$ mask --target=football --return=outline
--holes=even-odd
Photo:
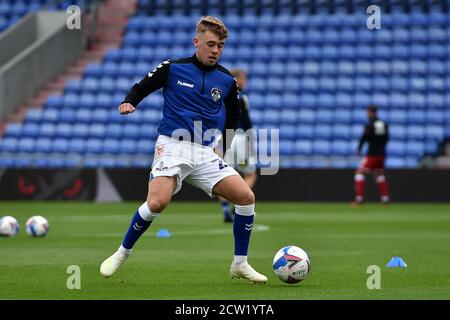
[[[6,236],[11,237],[16,235],[19,231],[19,224],[17,220],[14,217],[10,216],[2,216],[4,217],[0,217],[0,236]]]
[[[310,271],[310,260],[308,254],[302,249],[296,246],[289,245],[282,248],[277,252],[273,260],[273,267],[274,271],[278,278],[284,282],[291,284],[297,283],[305,279]]]
[[[46,235],[47,235],[49,228],[49,224],[46,218],[45,218],[41,216],[32,216],[27,220],[26,225],[26,230],[27,234],[33,237],[42,237]]]

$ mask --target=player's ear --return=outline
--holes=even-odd
[[[194,37],[193,39],[193,43],[195,48],[198,48],[199,41],[198,37]]]

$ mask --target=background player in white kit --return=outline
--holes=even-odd
[[[194,56],[174,61],[165,61],[138,83],[133,86],[124,101],[119,107],[119,112],[124,115],[134,112],[137,104],[150,93],[163,88],[164,101],[163,118],[158,129],[159,136],[155,148],[155,153],[150,176],[147,199],[139,208],[132,220],[123,241],[118,250],[101,264],[100,269],[101,274],[106,277],[112,276],[129,256],[135,243],[170,202],[173,194],[179,191],[183,180],[203,190],[211,196],[216,194],[235,204],[235,215],[233,228],[235,251],[229,274],[234,278],[244,278],[253,283],[267,283],[267,277],[255,271],[247,262],[247,255],[251,231],[253,227],[255,199],[252,191],[238,173],[215,154],[213,148],[220,137],[220,128],[236,129],[240,113],[238,101],[238,90],[236,82],[232,74],[218,63],[228,34],[227,28],[219,19],[208,16],[200,19],[196,26],[196,33],[193,42],[196,49]],[[193,123],[201,120],[200,132]],[[215,133],[206,138],[211,131]],[[182,142],[178,136],[184,136]]]
[[[253,128],[249,112],[249,101],[248,96],[244,92],[247,82],[247,75],[246,71],[239,69],[230,70],[236,80],[240,94],[239,95],[239,105],[241,113],[241,116],[238,127],[248,134],[240,134],[237,131],[230,148],[224,156],[225,161],[241,174],[244,180],[252,190],[256,182],[257,178],[256,157],[255,138],[254,133],[251,129]],[[230,209],[229,202],[225,199],[219,196],[218,198],[223,212],[224,222],[233,222],[233,215],[234,209]],[[218,154],[222,154],[221,150],[217,150]]]

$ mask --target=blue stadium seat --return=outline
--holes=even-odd
[[[427,81],[427,90],[431,92],[444,92],[445,90],[445,82],[444,78],[438,78],[432,77],[434,78],[428,78]],[[443,68],[444,73],[445,72],[445,68]]]
[[[408,138],[410,139],[417,140],[423,140],[425,137],[425,127],[421,125],[408,125],[406,129],[406,133]]]
[[[71,109],[75,109],[79,107],[79,97],[77,94],[69,93],[63,96],[61,101],[61,105],[57,106],[60,108]],[[49,106],[50,105],[46,104],[46,108],[49,108]]]
[[[122,129],[122,136],[127,138],[134,139],[138,138],[140,134],[140,128],[139,126],[135,124],[131,124],[127,123],[128,124],[123,125],[121,131]]]
[[[71,138],[69,142],[69,148],[70,152],[75,153],[83,154],[85,151],[86,146],[85,139],[79,138]]]
[[[314,136],[314,127],[313,125],[305,124],[299,124],[297,127],[296,136],[300,139],[312,139]]]
[[[289,92],[293,92],[295,93],[299,92],[301,88],[301,84],[299,79],[296,77],[285,77],[284,80],[283,86],[285,91]]]
[[[291,124],[297,124],[298,122],[298,111],[293,109],[284,109],[281,111],[280,118],[280,122],[284,124],[284,123]],[[250,116],[253,121],[255,118],[255,111],[251,111]]]
[[[345,125],[339,124],[333,126],[332,135],[333,138],[340,139],[349,139],[351,136],[351,128],[349,125]]]
[[[42,111],[42,121],[45,122],[50,122],[52,123],[57,122],[57,121],[59,117],[59,111],[54,109],[48,109]]]
[[[405,166],[405,159],[400,157],[388,157],[386,161],[386,167],[389,168],[395,169],[396,168],[404,168]]]
[[[345,108],[349,109],[352,108],[352,96],[350,95],[351,94],[338,92],[336,96],[336,101],[335,101],[337,109],[338,108]],[[338,89],[339,87],[339,81],[338,83]]]
[[[314,131],[314,135],[316,139],[327,139],[331,138],[333,133],[332,126],[323,124],[317,124]]]
[[[84,123],[77,123],[73,125],[72,130],[72,137],[79,138],[84,138],[88,137],[89,133],[89,125]]]
[[[51,150],[56,153],[66,153],[70,150],[71,151],[69,148],[69,140],[65,138],[57,138],[53,140],[52,144],[52,148]]]
[[[406,126],[400,125],[391,125],[389,128],[389,134],[392,139],[403,140],[405,140],[407,137]]]
[[[440,94],[435,94],[431,93],[426,96],[426,106],[429,108],[444,108],[446,105],[444,96]]]
[[[89,138],[86,142],[85,148],[85,152],[91,154],[96,154],[101,153],[103,147],[103,143],[101,139],[93,138]]]
[[[398,76],[394,76],[390,79],[390,83],[389,83],[391,91],[399,91],[404,92],[410,89],[409,85],[408,78]]]
[[[18,138],[18,146],[17,150],[18,152],[29,153],[33,152],[35,149],[35,139],[33,138],[28,137]]]
[[[48,97],[45,103],[45,108],[59,109],[60,108],[63,106],[63,97],[59,95],[53,95]]]
[[[355,124],[359,124],[361,125],[366,123],[367,121],[367,114],[365,105],[366,106],[369,104],[367,103],[363,105],[365,106],[356,106],[361,108],[357,109],[354,109],[352,115],[352,122]],[[362,109],[363,107],[364,109]]]
[[[67,82],[65,88],[65,92],[69,93],[74,93],[79,94],[82,90],[82,81],[77,79],[72,79]]]
[[[409,64],[407,61],[396,59],[397,60],[393,59],[391,65],[391,70],[394,75],[404,75],[408,73],[410,68]]]
[[[35,109],[28,110],[25,116],[25,122],[28,123],[40,123],[42,120],[42,110],[40,109]]]
[[[426,107],[426,99],[424,94],[416,93],[413,92],[413,93],[408,94],[408,103],[409,107],[413,109],[415,108],[419,109],[420,108],[422,109]]]
[[[92,120],[92,114],[94,109],[90,109],[86,108],[87,109],[80,109],[76,111],[75,116],[75,121],[78,123],[90,123]]]
[[[407,119],[407,112],[403,110],[400,110],[394,109],[390,111],[389,116],[389,122],[393,124],[405,124]]]
[[[137,147],[136,140],[130,139],[122,139],[119,144],[119,152],[125,154],[135,154],[137,150]]]
[[[305,75],[313,76],[317,76],[320,72],[320,64],[316,62],[309,60],[307,60],[303,65],[303,71]]]
[[[290,156],[294,154],[294,152],[295,142],[291,140],[280,140],[279,149],[280,155],[286,155]]]
[[[408,141],[406,144],[405,152],[407,156],[418,158],[424,155],[425,150],[424,143],[415,141]]]
[[[52,140],[48,138],[40,137],[35,140],[35,151],[39,153],[48,153],[51,151],[52,147]]]
[[[302,90],[306,90],[309,91],[314,92],[318,91],[319,85],[318,80],[314,77],[304,77],[306,78],[302,78],[300,83]]]
[[[106,127],[104,124],[97,124],[93,123],[89,128],[89,132],[88,136],[92,138],[100,138],[100,139],[105,137]]]
[[[338,52],[339,58],[342,59],[346,60],[350,59],[354,59],[356,55],[356,51],[354,46],[352,45],[347,45],[343,44],[343,45],[339,47]]]
[[[6,137],[1,140],[1,145],[2,151],[7,152],[16,152],[18,149],[19,138],[8,137]]]
[[[26,123],[22,126],[21,131],[21,136],[26,137],[38,137],[40,132],[40,125],[35,123]]]
[[[293,125],[284,125],[280,127],[280,133],[279,131],[280,137],[280,139],[287,140],[287,139],[291,139],[292,140],[296,138],[297,134],[297,127]]]
[[[425,153],[428,155],[437,155],[439,151],[439,144],[440,142],[436,140],[427,140],[425,144]]]
[[[56,125],[55,132],[55,137],[65,138],[69,138],[72,137],[72,124],[66,123],[59,123]]]
[[[331,150],[331,145],[330,141],[326,140],[321,140],[317,139],[313,141],[312,152],[313,154],[323,156],[327,156],[330,154]]]
[[[331,154],[335,155],[344,156],[350,155],[352,150],[353,151],[350,147],[350,142],[349,144],[348,140],[334,140],[331,144]]]
[[[22,131],[23,127],[21,123],[9,123],[6,128],[4,134],[7,137],[21,137],[22,135]]]
[[[265,110],[264,111],[262,118],[263,122],[267,125],[268,124],[272,125],[274,124],[278,124],[280,120],[280,112],[274,110],[270,108],[269,108]]]
[[[119,152],[120,142],[118,139],[108,138],[103,141],[103,147],[102,152],[108,154],[116,154]]]
[[[340,44],[341,42],[340,36],[341,36],[339,32],[332,28],[328,28],[323,32],[322,36],[323,42],[329,44]]]
[[[295,154],[300,155],[311,155],[312,151],[313,151],[313,145],[312,141],[308,140],[297,140],[294,145]]]
[[[148,139],[140,139],[137,141],[136,150],[137,148],[137,153],[142,154],[148,155],[152,155],[154,151],[155,146],[155,142]]]
[[[101,64],[91,64],[87,65],[84,71],[84,76],[94,77],[98,78],[102,76],[103,74],[103,69]],[[110,61],[109,63],[111,63]]]
[[[39,128],[38,136],[49,137],[54,137],[55,133],[56,126],[54,124],[50,123],[43,123]]]
[[[394,109],[403,109],[407,108],[408,104],[408,99],[407,95],[398,93],[391,93],[389,96],[389,105]]]
[[[416,109],[412,109],[407,112],[407,119],[408,123],[413,124],[421,124],[423,123],[426,116],[426,112],[424,110]]]
[[[77,91],[79,92],[82,91],[83,93],[87,93],[89,92],[94,93],[98,91],[99,87],[99,81],[95,78],[86,78],[88,79],[84,79],[80,84],[81,88],[82,89]]]
[[[440,141],[444,138],[444,127],[439,125],[427,125],[425,131],[425,138],[429,140]]]
[[[311,110],[304,109],[300,109],[298,116],[300,123],[309,123],[311,124],[316,122],[316,115],[315,111]]]
[[[115,62],[119,62],[121,58],[121,56],[120,49],[113,48],[106,50],[104,57],[103,56],[104,61]]]
[[[386,149],[387,153],[389,157],[392,156],[397,157],[395,156],[401,157],[405,156],[405,148],[406,144],[402,141],[398,140],[392,140],[387,144]]]

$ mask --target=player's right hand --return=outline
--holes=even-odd
[[[120,114],[127,114],[132,113],[136,110],[134,106],[129,103],[123,103],[119,106],[118,110],[119,109]]]

